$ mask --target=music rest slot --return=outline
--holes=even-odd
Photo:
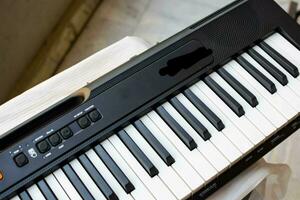
[[[89,89],[87,88],[82,88],[76,92],[66,99],[61,101],[56,104],[55,104],[48,109],[44,111],[39,114],[34,118],[24,122],[24,123],[3,135],[0,139],[0,152],[1,152],[13,144],[14,144],[21,140],[34,131],[46,125],[68,112],[75,108],[84,102],[89,97],[90,93]]]

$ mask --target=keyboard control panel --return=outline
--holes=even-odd
[[[86,129],[90,126],[92,126],[103,117],[98,110],[92,106],[91,107],[82,112],[77,113],[69,123],[61,128],[48,130],[43,133],[39,132],[35,134],[36,136],[32,138],[27,139],[17,144],[14,151],[9,151],[8,154],[18,168],[23,168],[25,167],[29,169],[33,165],[39,160],[41,161],[49,159],[64,150],[66,146],[73,142],[71,137],[78,137],[84,129]]]

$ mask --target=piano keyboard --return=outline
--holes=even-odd
[[[189,198],[209,182],[228,169],[297,116],[300,110],[300,51],[279,33],[275,33],[240,55],[174,97],[165,102],[105,140],[21,192],[11,199],[15,200],[89,199],[105,200],[132,199],[185,199]]]
[[[221,187],[268,152],[294,132],[300,128],[300,75],[299,27],[273,0],[238,0],[215,13],[129,61],[115,70],[87,85],[79,91],[41,113],[27,122],[0,136],[0,199],[43,200],[117,199],[146,200],[204,199]]]

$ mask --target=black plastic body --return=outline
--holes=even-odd
[[[275,31],[279,31],[295,45],[299,48],[300,40],[300,28],[273,0],[243,0],[235,2],[168,39],[129,61],[107,75],[86,86],[92,90],[89,98],[74,109],[50,122],[46,125],[36,130],[3,150],[0,154],[0,169],[4,175],[4,180],[0,182],[0,199],[11,197],[53,171],[91,147],[113,134],[126,125],[154,108],[159,104],[171,98],[231,59],[248,48]],[[300,121],[299,116],[272,137],[277,138],[275,142],[267,141],[259,147],[264,149],[258,153],[252,152],[217,179],[206,185],[199,193],[194,195],[195,199],[203,199],[236,175],[300,127]],[[47,157],[39,152],[36,158],[31,158],[27,151],[32,148],[36,149],[35,144],[49,135],[56,132],[67,125],[72,129],[74,136],[65,141],[62,148],[53,147]],[[102,118],[85,129],[80,129],[76,120],[93,109],[97,109],[101,113]],[[182,68],[176,68],[174,72],[167,73],[176,59],[182,56],[187,58],[200,52],[204,52],[204,56]],[[21,168],[17,167],[13,161],[13,156],[22,150],[29,158],[29,164]],[[22,132],[23,125],[14,130]]]

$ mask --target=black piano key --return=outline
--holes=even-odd
[[[245,112],[242,106],[230,95],[220,86],[210,77],[209,76],[204,79],[204,82],[217,94],[236,115],[240,117],[244,115],[245,113]]]
[[[288,84],[288,80],[285,74],[283,73],[271,63],[256,51],[254,49],[250,49],[248,52],[250,56],[256,60],[260,65],[274,77],[280,84],[284,86]]]
[[[19,197],[23,200],[32,200],[28,193],[26,192],[28,191],[24,191],[18,195],[20,196]]]
[[[88,173],[95,182],[100,189],[101,191],[107,199],[112,200],[117,200],[118,198],[111,188],[102,176],[93,165],[90,161],[85,155],[81,155],[79,158],[80,161],[83,166]]]
[[[218,131],[220,131],[225,127],[223,123],[220,118],[211,111],[190,89],[188,89],[184,91],[185,96],[192,102],[195,106],[210,122]]]
[[[170,100],[171,103],[176,109],[188,122],[196,131],[203,139],[205,141],[211,138],[211,135],[208,131],[203,125],[182,103],[175,97]]]
[[[266,43],[264,41],[260,43],[259,46],[267,53],[278,63],[289,73],[295,78],[299,76],[299,72],[298,68],[287,59],[279,53]]]
[[[63,170],[70,181],[73,185],[84,200],[93,200],[93,198],[89,191],[87,189],[77,175],[69,165],[68,164],[63,167]]]
[[[40,180],[37,184],[37,185],[43,194],[46,199],[49,200],[55,200],[57,199],[52,191],[49,187],[44,180]]]
[[[218,71],[219,75],[237,92],[253,107],[255,107],[258,105],[258,101],[256,97],[245,87],[239,82],[229,73],[223,68],[220,68]]]
[[[237,62],[250,74],[266,89],[272,94],[274,94],[277,90],[274,83],[270,80],[263,74],[258,70],[244,58],[241,56],[240,56],[236,58]]]
[[[171,155],[162,145],[153,135],[147,127],[139,120],[138,119],[135,123],[134,121],[134,125],[136,128],[145,139],[151,146],[162,159],[166,164],[167,166],[171,166],[175,161],[173,157]]]
[[[110,156],[101,145],[97,145],[95,148],[96,153],[97,153],[100,158],[116,179],[120,184],[124,190],[128,193],[132,192],[135,188],[134,186],[127,177],[121,170]]]
[[[137,145],[124,130],[121,130],[118,134],[119,137],[125,145],[130,151],[134,156],[147,172],[149,175],[149,176],[153,177],[157,175],[158,175],[159,171],[158,170],[149,159],[142,151]]]
[[[197,145],[193,138],[183,129],[169,113],[161,106],[159,106],[156,110],[161,117],[170,127],[181,140],[191,151],[198,147],[197,146]]]

